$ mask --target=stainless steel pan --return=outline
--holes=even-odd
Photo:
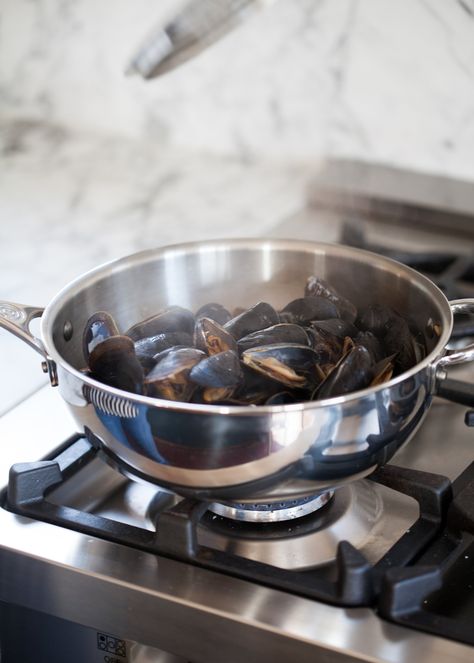
[[[419,426],[444,378],[444,366],[474,359],[474,345],[455,352],[445,350],[451,333],[453,312],[474,310],[474,300],[461,300],[449,303],[439,289],[422,275],[385,257],[343,246],[291,241],[261,240],[230,240],[180,245],[143,252],[96,268],[66,286],[45,309],[0,301],[0,324],[33,346],[43,357],[43,366],[70,408],[78,424],[120,470],[159,484],[175,491],[217,501],[273,502],[311,495],[364,476],[388,460]],[[336,398],[283,406],[229,407],[171,402],[123,392],[100,383],[79,372],[84,364],[81,346],[82,331],[89,316],[97,310],[109,310],[123,330],[170,304],[177,304],[194,310],[208,301],[218,301],[230,307],[251,305],[262,299],[278,307],[301,295],[307,277],[313,273],[325,278],[358,306],[382,301],[410,319],[426,339],[428,353],[424,360],[405,373],[380,386]],[[30,320],[41,315],[41,339],[35,338],[29,331]]]

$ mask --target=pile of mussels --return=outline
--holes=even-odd
[[[303,297],[293,300],[278,312],[268,303],[259,302],[247,310],[236,310],[233,315],[219,303],[208,303],[195,313],[178,306],[172,306],[134,325],[122,334],[110,314],[98,311],[87,322],[83,337],[83,349],[88,365],[87,373],[102,383],[131,392],[175,401],[237,405],[276,405],[332,397],[380,384],[418,363],[426,354],[424,342],[411,332],[408,322],[390,308],[380,305],[370,306],[360,311],[322,279],[311,275],[307,281]]]

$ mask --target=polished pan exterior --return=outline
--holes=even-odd
[[[425,415],[435,391],[436,374],[442,364],[472,358],[473,350],[448,356],[445,349],[452,327],[452,311],[443,294],[427,279],[412,270],[384,257],[343,246],[289,241],[229,240],[176,246],[140,253],[95,269],[64,288],[46,308],[41,319],[42,341],[33,338],[27,331],[29,319],[40,314],[41,309],[20,307],[15,323],[15,305],[10,304],[10,325],[2,323],[44,353],[50,373],[79,425],[120,470],[167,487],[179,493],[220,501],[271,502],[313,494],[367,475],[386,461],[411,437]],[[341,397],[285,406],[231,407],[177,403],[126,393],[99,383],[81,373],[84,362],[81,349],[81,335],[87,318],[97,310],[108,310],[123,330],[167,305],[176,304],[195,310],[208,301],[218,301],[230,307],[249,306],[259,300],[268,301],[277,308],[302,294],[306,278],[314,273],[328,280],[359,306],[381,301],[411,319],[426,341],[429,355],[413,369],[383,385]],[[456,304],[473,308],[473,301]]]

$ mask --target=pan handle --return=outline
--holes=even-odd
[[[40,339],[36,338],[30,331],[29,327],[32,320],[41,316],[44,312],[44,308],[29,306],[6,301],[0,301],[0,326],[17,336],[46,358],[46,352]]]
[[[445,354],[436,362],[436,370],[448,368],[450,366],[457,364],[468,362],[474,360],[474,343],[466,345],[462,350],[447,350]],[[474,299],[466,299],[453,300],[449,302],[453,315],[460,313],[469,313],[474,314]]]
[[[29,328],[32,320],[42,316],[44,308],[25,305],[7,301],[0,300],[0,326],[12,333],[25,342],[43,357],[42,368],[45,373],[49,373],[50,381],[52,386],[58,386],[57,375],[55,362],[49,357],[43,345],[42,341],[32,334]]]
[[[474,360],[474,344],[469,344],[460,350],[448,350],[445,355],[439,359],[435,366],[436,373],[435,394],[441,398],[471,407],[474,407],[474,385],[469,382],[464,382],[447,377],[446,368],[456,364],[467,362]],[[460,313],[474,313],[474,299],[461,299],[451,301],[450,304],[453,314]]]

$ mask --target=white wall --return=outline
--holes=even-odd
[[[70,128],[144,138],[159,145],[164,142],[210,151],[308,161],[330,154],[340,154],[474,179],[474,0],[279,0],[195,60],[163,78],[149,83],[123,76],[127,60],[150,29],[181,4],[178,0],[55,0],[2,0],[0,7],[0,119],[25,118],[60,124]]]

